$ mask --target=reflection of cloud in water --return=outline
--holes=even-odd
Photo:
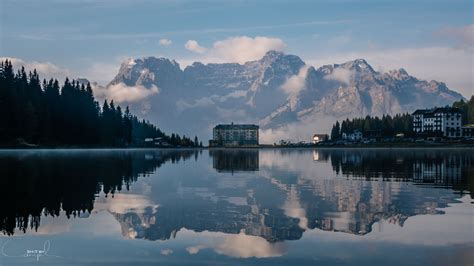
[[[286,215],[290,217],[299,219],[299,224],[298,224],[300,228],[305,230],[308,229],[308,220],[306,216],[306,211],[302,208],[298,194],[298,192],[295,186],[291,186],[291,188],[289,192],[288,191],[288,196],[286,201],[282,208],[284,211],[285,215]]]
[[[270,243],[264,239],[259,237],[247,235],[243,232],[238,233],[240,234],[228,234],[224,237],[223,241],[218,244],[214,248],[217,253],[222,254],[233,257],[243,258],[247,258],[254,257],[259,258],[278,257],[284,254],[286,249],[284,243]]]
[[[162,249],[160,253],[165,256],[171,255],[173,252],[173,250],[171,249]]]
[[[184,240],[186,239],[193,240],[199,239],[200,244],[193,245],[186,248],[186,251],[190,254],[198,254],[201,250],[209,248],[213,249],[216,253],[237,258],[266,258],[283,256],[286,252],[286,243],[284,242],[271,243],[261,237],[246,235],[243,230],[238,234],[231,234],[219,232],[212,232],[208,231],[200,232],[196,232],[191,230],[183,229],[179,231],[179,239]]]
[[[186,248],[186,250],[190,255],[194,255],[200,252],[200,250],[206,249],[208,247],[205,245],[194,245],[196,246],[191,246]]]

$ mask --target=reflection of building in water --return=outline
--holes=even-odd
[[[318,161],[327,162],[329,160],[329,156],[328,153],[324,153],[317,150],[313,150],[313,161]]]
[[[251,171],[259,171],[259,150],[210,150],[209,153],[213,160],[213,168],[220,172],[228,172]]]
[[[446,156],[446,157],[422,160],[418,160],[413,163],[413,182],[421,184],[446,185],[458,184],[461,183],[462,177],[462,170],[465,162],[459,157],[451,156]]]
[[[306,152],[310,160],[316,158],[321,164],[312,164],[315,168],[288,171],[286,164],[279,165],[279,158],[275,158],[270,166],[260,166],[260,170],[249,177],[242,175],[238,179],[229,175],[211,175],[193,176],[192,182],[184,177],[182,181],[173,179],[174,188],[164,185],[152,202],[160,206],[154,213],[150,207],[144,212],[132,211],[114,215],[121,224],[124,236],[152,240],[166,240],[174,237],[182,227],[197,232],[209,231],[236,234],[243,231],[246,235],[258,236],[270,242],[300,239],[305,231],[317,228],[328,231],[336,231],[360,235],[370,233],[375,222],[382,221],[402,226],[408,217],[421,214],[440,214],[444,212],[440,209],[455,201],[459,196],[449,189],[439,189],[437,183],[429,182],[434,175],[460,190],[465,189],[466,167],[472,166],[472,155],[429,151],[416,152],[412,151],[370,151],[354,150],[347,152],[343,150],[332,151],[319,150]],[[212,150],[213,164],[217,170],[231,171],[240,168],[249,169],[249,161],[255,161],[258,156],[255,150]],[[336,175],[326,178],[312,178],[304,175],[312,170],[318,170],[326,158],[330,158],[332,166],[342,171],[344,177]],[[415,178],[413,169],[422,169],[420,176]],[[456,176],[460,178],[461,185],[457,185]],[[427,185],[421,186],[417,184],[422,181]]]

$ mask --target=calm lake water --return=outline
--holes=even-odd
[[[228,265],[474,265],[474,212],[472,195],[474,188],[474,149],[339,149],[331,150],[263,149],[258,150],[122,150],[32,151],[0,151],[0,265],[139,265],[143,264]]]

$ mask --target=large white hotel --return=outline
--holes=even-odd
[[[452,138],[461,137],[462,135],[461,127],[462,125],[462,115],[461,110],[457,108],[447,107],[441,107],[443,108],[423,109],[418,109],[412,114],[413,118],[413,131],[416,133],[437,134],[436,133],[440,134],[444,137]]]

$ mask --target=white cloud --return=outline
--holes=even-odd
[[[111,62],[94,62],[84,69],[78,72],[79,77],[84,77],[93,82],[97,82],[101,84],[108,84],[115,76],[118,72],[120,67],[120,59],[115,59]]]
[[[267,51],[272,50],[281,51],[285,49],[286,45],[281,39],[259,36],[253,38],[246,36],[236,36],[238,37],[233,37],[220,41],[214,42],[212,51],[213,57],[217,57],[228,62],[236,62],[242,64],[248,61],[257,60],[264,56]]]
[[[102,99],[115,100],[113,101],[117,103],[128,102],[136,102],[144,99],[152,95],[159,93],[159,88],[153,85],[150,89],[140,85],[136,86],[128,86],[123,83],[111,85],[105,88],[101,86],[93,86],[94,94],[95,97]]]
[[[196,41],[192,40],[188,41],[185,46],[187,49],[199,54],[199,56],[191,58],[182,58],[178,60],[183,67],[191,65],[193,62],[197,61],[205,63],[237,63],[242,64],[246,62],[261,59],[269,50],[282,51],[286,48],[286,44],[281,39],[262,36],[251,37],[245,36],[236,36],[214,42],[212,47],[208,49],[200,46]],[[202,48],[196,50],[196,46]]]
[[[286,80],[284,84],[280,88],[286,93],[290,95],[298,95],[301,91],[305,89],[305,81],[307,74],[308,66],[304,66],[298,71],[300,72],[296,75],[291,76],[290,78]]]
[[[423,80],[435,80],[445,82],[450,89],[457,91],[467,97],[473,96],[474,84],[473,66],[474,58],[474,53],[464,49],[458,49],[447,47],[427,47],[423,48],[412,48],[385,50],[354,52],[335,54],[328,57],[324,56],[315,56],[306,61],[312,65],[317,66],[328,64],[340,63],[359,58],[365,58],[377,71],[387,71],[393,69],[404,68],[411,75]]]
[[[26,71],[33,71],[35,68],[41,79],[46,78],[46,79],[55,78],[59,80],[63,80],[70,75],[69,70],[58,66],[50,62],[28,61],[23,60],[18,58],[8,57],[0,57],[0,61],[5,61],[6,59],[10,60],[14,68],[18,69],[24,66]]]
[[[163,46],[168,46],[172,44],[172,41],[168,39],[164,38],[159,40],[159,44]]]
[[[305,65],[300,69],[298,74],[292,76],[288,79],[285,82],[281,87],[282,90],[289,95],[290,106],[292,110],[294,110],[296,106],[299,93],[306,88],[305,87],[306,82],[305,82],[307,74],[308,66]]]
[[[348,69],[338,68],[336,69],[334,69],[334,71],[328,75],[324,77],[324,79],[331,80],[340,81],[338,82],[344,83],[347,85],[349,85],[351,80],[352,80],[354,73],[354,72]]]
[[[259,134],[260,142],[263,143],[269,143],[267,144],[277,143],[281,140],[288,140],[293,142],[302,141],[311,142],[311,136],[315,133],[329,133],[330,129],[332,125],[338,118],[327,115],[322,116],[311,116],[309,120],[305,120],[287,124],[281,127],[274,129],[260,129]]]
[[[204,47],[200,46],[198,42],[194,40],[188,40],[185,44],[185,48],[190,51],[196,53],[201,54],[205,52],[206,52],[207,49]]]

